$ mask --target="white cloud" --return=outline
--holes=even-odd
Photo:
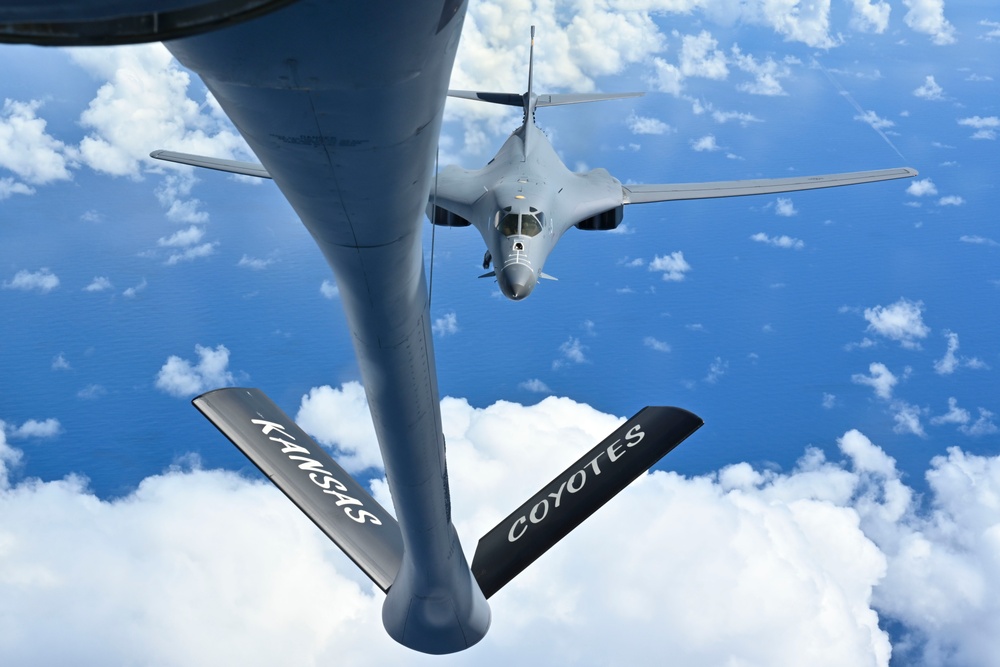
[[[1000,432],[1000,428],[993,421],[994,413],[979,406],[979,416],[976,421],[971,424],[960,425],[959,430],[968,435],[975,437],[986,435],[992,435]]]
[[[432,326],[432,330],[435,335],[444,336],[457,333],[459,329],[457,322],[457,316],[455,312],[450,312],[435,320]]]
[[[696,140],[691,140],[690,143],[694,151],[701,152],[709,152],[721,150],[721,146],[717,144],[716,139],[714,135],[708,134]]]
[[[751,240],[781,248],[800,250],[805,246],[804,241],[785,235],[770,237],[764,233],[760,232],[755,234],[750,237]]]
[[[783,90],[779,79],[790,77],[790,70],[787,66],[779,64],[769,57],[764,62],[758,62],[751,54],[743,54],[736,44],[732,48],[732,63],[741,70],[754,76],[754,82],[742,82],[737,86],[738,90],[756,95],[769,96],[779,96],[788,94]]]
[[[961,196],[955,195],[950,195],[940,198],[937,202],[939,206],[959,206],[964,205],[965,201]]]
[[[92,292],[98,292],[107,290],[112,288],[113,286],[110,280],[105,276],[95,276],[89,284],[83,288],[83,291]]]
[[[72,366],[61,351],[53,360],[51,364],[51,369],[55,371],[58,370],[71,370]]]
[[[680,59],[680,71],[686,77],[700,77],[718,80],[724,80],[728,75],[727,59],[724,53],[717,49],[718,43],[708,31],[703,31],[696,35],[683,35]]]
[[[560,345],[559,350],[562,356],[554,361],[553,360],[552,369],[557,370],[571,364],[580,364],[588,362],[586,355],[587,346],[582,344],[579,338],[570,336],[565,342]]]
[[[8,177],[4,177],[0,179],[0,201],[8,198],[13,195],[18,194],[31,195],[35,193],[35,189]]]
[[[52,417],[42,421],[31,419],[16,427],[10,424],[0,421],[1,430],[10,438],[51,438],[60,434],[62,430],[60,422]],[[0,468],[0,474],[2,474],[2,468]]]
[[[778,216],[788,217],[796,216],[798,212],[790,198],[784,198],[780,197],[776,199],[775,212]]]
[[[190,167],[176,166],[151,159],[148,155],[151,149],[161,147],[183,152],[227,158],[246,156],[245,144],[211,98],[198,102],[187,97],[191,75],[181,68],[161,43],[106,49],[70,49],[71,59],[103,83],[80,119],[80,124],[90,132],[80,143],[80,159],[93,169],[117,176],[139,177],[142,167],[190,172]]]
[[[95,400],[100,398],[107,394],[106,388],[98,384],[91,384],[86,386],[77,392],[76,396],[81,399],[86,400]]]
[[[930,178],[925,178],[913,181],[912,181],[906,189],[906,193],[912,196],[918,197],[927,196],[933,196],[938,194],[938,190]]]
[[[644,346],[648,347],[655,351],[662,352],[671,352],[671,346],[667,343],[650,336],[646,336],[643,341]]]
[[[876,396],[882,399],[888,400],[892,398],[893,389],[898,382],[898,378],[882,363],[875,362],[869,365],[869,375],[857,374],[853,374],[851,378],[853,383],[869,386],[875,391]]]
[[[44,294],[50,292],[60,285],[60,279],[47,268],[43,268],[39,270],[32,272],[25,270],[18,271],[11,280],[3,282],[2,287],[8,289],[26,291],[37,291]]]
[[[663,272],[662,278],[664,281],[675,282],[683,281],[692,267],[684,258],[682,251],[675,251],[669,255],[661,256],[654,256],[654,258],[649,264],[649,271],[659,271]]]
[[[977,235],[963,235],[958,239],[962,242],[973,244],[985,245],[993,247],[1000,247],[1000,243],[990,238]]]
[[[966,410],[959,407],[955,397],[949,397],[948,402],[949,408],[948,412],[943,415],[933,417],[930,421],[932,425],[951,424],[955,424],[962,425],[966,424],[970,421],[971,417],[970,413]]]
[[[633,111],[627,119],[627,124],[630,130],[633,134],[646,135],[661,135],[671,131],[671,126],[658,119],[650,117],[639,116]]]
[[[193,225],[187,229],[178,231],[169,237],[165,237],[158,239],[157,244],[162,247],[187,247],[199,243],[204,235],[204,229]]]
[[[884,307],[880,305],[865,309],[864,316],[869,323],[867,330],[900,343],[904,348],[913,349],[920,349],[919,339],[925,338],[930,330],[922,321],[923,302],[919,301],[914,302],[902,298],[896,302]]]
[[[46,121],[35,114],[42,105],[40,101],[21,102],[5,99],[0,115],[0,168],[12,171],[21,178],[35,185],[45,184],[57,180],[68,180],[72,178],[69,168],[75,164],[77,152],[46,133]],[[19,186],[11,180],[8,194],[31,194],[26,186]],[[0,199],[7,198],[0,192]]]
[[[903,4],[909,9],[904,18],[906,25],[915,31],[930,35],[934,44],[939,45],[947,45],[955,42],[955,27],[944,17],[944,0],[903,0]]]
[[[879,117],[874,111],[869,110],[853,117],[854,119],[865,123],[869,125],[874,129],[880,131],[887,128],[893,127],[896,125],[893,121]]]
[[[890,13],[890,5],[884,0],[878,0],[874,3],[870,0],[852,0],[853,12],[850,21],[851,27],[862,32],[869,32],[880,34],[884,32],[888,26]]]
[[[944,356],[940,359],[934,362],[934,368],[935,372],[941,375],[948,375],[954,373],[955,370],[961,366],[976,369],[982,369],[986,368],[985,362],[978,358],[972,358],[960,357],[956,354],[960,346],[958,334],[945,329],[944,334],[947,340],[947,348]]]
[[[926,513],[888,455],[853,429],[837,441],[843,462],[827,461],[821,450],[810,448],[789,473],[738,462],[710,475],[690,478],[665,471],[644,475],[491,600],[495,622],[481,649],[442,661],[487,667],[524,663],[565,664],[577,655],[594,664],[653,664],[666,652],[677,665],[727,664],[888,666],[890,653],[903,664],[941,664],[940,655],[957,664],[990,666],[995,660],[994,627],[1000,623],[1000,580],[995,567],[1000,457],[975,456],[954,448],[931,463]],[[382,597],[274,487],[227,472],[175,467],[145,480],[127,497],[99,501],[78,478],[17,484],[8,473],[19,453],[0,439],[0,515],[4,522],[0,611],[9,624],[4,656],[18,664],[56,664],[70,651],[74,664],[243,664],[421,664],[427,661],[388,640],[379,622]],[[622,421],[567,399],[549,398],[530,408],[503,401],[479,410],[450,397],[441,401],[457,527],[470,556],[477,537]],[[323,416],[333,423],[368,420],[351,402]],[[899,622],[904,640],[891,648],[885,622]],[[48,623],[60,628],[60,643],[39,640]]]
[[[837,399],[836,395],[830,393],[824,392],[822,396],[821,404],[823,408],[828,410],[836,407],[837,403]]]
[[[943,90],[940,85],[936,83],[934,76],[930,75],[926,76],[924,84],[913,91],[914,95],[920,98],[937,101],[945,99],[943,94]]]
[[[541,380],[536,378],[531,378],[518,384],[519,388],[534,393],[538,393],[551,394],[552,392],[546,383]]]
[[[195,350],[199,361],[195,364],[172,354],[159,371],[156,378],[155,386],[162,391],[174,397],[185,398],[212,389],[234,385],[234,378],[228,367],[230,351],[223,345],[218,345],[215,349],[196,345]]]
[[[332,282],[330,280],[324,279],[320,286],[320,292],[325,298],[333,300],[339,296],[339,288]]]
[[[210,242],[195,246],[188,247],[180,252],[172,253],[167,259],[165,264],[170,265],[175,265],[179,263],[191,261],[213,255],[218,242]]]
[[[904,401],[896,400],[891,403],[891,409],[893,413],[894,424],[893,431],[900,434],[911,434],[920,437],[926,437],[920,418],[922,411],[919,406],[912,405]]]
[[[147,281],[144,277],[139,283],[124,290],[122,294],[125,298],[131,299],[136,297],[140,293],[144,291],[149,286]]]
[[[244,254],[237,264],[237,266],[247,268],[254,270],[262,270],[273,264],[275,260],[271,259],[254,258]]]
[[[383,469],[383,464],[364,388],[357,382],[347,382],[337,389],[328,386],[314,387],[302,398],[295,419],[299,426],[322,444],[334,450],[334,458],[349,472],[358,473],[369,468]],[[332,420],[328,417],[333,414],[353,415],[351,419]]]
[[[715,384],[719,378],[726,374],[728,371],[728,361],[724,360],[720,357],[716,357],[711,363],[707,374],[704,381],[710,384]]]

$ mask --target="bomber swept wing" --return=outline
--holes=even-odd
[[[742,180],[693,183],[659,184],[623,184],[624,199],[622,204],[636,204],[686,200],[773,194],[834,187],[913,177],[917,175],[916,169],[899,168],[809,176],[769,179]]]

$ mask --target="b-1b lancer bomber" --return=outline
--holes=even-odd
[[[476,226],[487,246],[483,269],[493,264],[494,270],[479,277],[495,277],[501,292],[512,301],[527,298],[540,278],[550,278],[542,268],[561,236],[572,227],[587,230],[612,230],[622,222],[624,205],[658,202],[770,194],[857,184],[912,177],[918,174],[915,169],[903,168],[787,178],[694,183],[625,185],[602,168],[575,174],[564,165],[534,121],[536,108],[639,96],[643,93],[603,94],[536,94],[533,89],[533,28],[527,92],[522,94],[464,91],[449,91],[449,96],[524,108],[523,124],[512,133],[495,157],[483,169],[472,171],[450,165],[438,174],[427,211],[432,223],[447,226]]]

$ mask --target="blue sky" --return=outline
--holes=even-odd
[[[922,172],[913,180],[790,195],[627,207],[621,233],[569,231],[545,267],[559,282],[543,282],[526,302],[508,303],[481,273],[482,239],[471,229],[438,229],[435,240],[432,315],[458,526],[469,553],[482,533],[631,413],[648,404],[676,404],[702,415],[707,425],[639,482],[493,599],[494,626],[480,647],[441,662],[647,662],[666,651],[677,664],[998,664],[988,640],[999,630],[1000,342],[1000,233],[997,216],[1000,14],[987,2],[741,2],[627,3],[472,3],[452,87],[519,92],[526,86],[528,26],[536,24],[536,86],[539,91],[650,91],[640,99],[540,110],[537,119],[571,169],[605,168],[625,183],[718,180],[910,166]],[[242,142],[200,85],[158,46],[85,51],[5,46],[0,123],[0,304],[7,315],[0,351],[0,653],[16,664],[49,664],[70,655],[74,664],[204,664],[237,658],[248,664],[345,660],[350,664],[428,661],[394,645],[380,628],[380,596],[187,402],[195,393],[227,384],[259,386],[386,499],[377,453],[331,273],[273,184],[168,166],[145,157],[156,147],[249,160]],[[448,107],[440,159],[473,168],[488,162],[521,114],[455,100]]]

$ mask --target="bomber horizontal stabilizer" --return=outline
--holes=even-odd
[[[623,184],[623,204],[632,204],[770,194],[834,187],[914,177],[919,173],[913,168],[902,167],[890,169],[773,179],[758,179],[694,183],[660,184]]]
[[[484,595],[490,597],[623,489],[704,424],[702,419],[693,413],[674,407],[646,407],[621,426],[480,539],[471,568]]]
[[[402,536],[396,520],[312,439],[260,390],[249,388],[226,388],[209,392],[193,399],[193,404],[230,440],[305,514],[332,540],[384,591],[388,590],[398,573],[403,554]]]
[[[271,178],[270,174],[261,164],[255,163],[209,157],[164,150],[156,150],[150,153],[150,157],[156,159],[232,173],[262,178]]]

